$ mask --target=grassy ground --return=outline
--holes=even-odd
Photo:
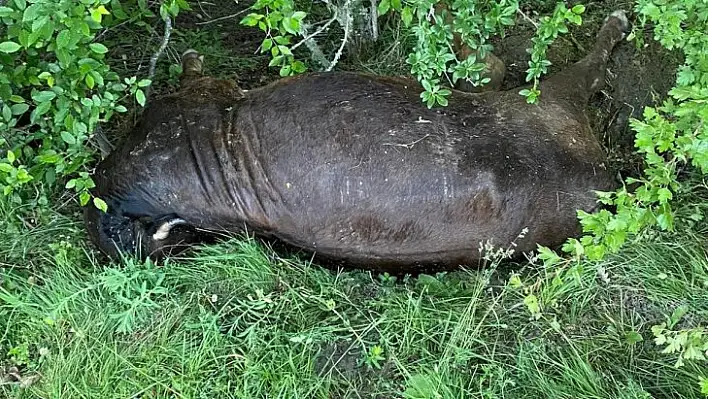
[[[99,264],[83,243],[79,224],[57,213],[31,232],[31,241],[42,241],[21,255],[23,236],[3,233],[1,242],[18,244],[13,247],[4,246],[0,255],[5,260],[0,291],[4,380],[32,384],[24,390],[17,384],[2,385],[0,392],[8,397],[73,398],[212,398],[216,397],[343,398],[700,398],[698,375],[706,376],[705,362],[687,361],[681,369],[673,368],[677,354],[664,354],[654,343],[651,327],[670,318],[677,308],[686,310],[675,329],[699,327],[708,317],[708,264],[702,236],[686,233],[636,243],[620,254],[599,264],[566,265],[558,282],[554,271],[531,265],[498,267],[493,261],[483,271],[471,270],[441,275],[398,279],[361,272],[335,273],[300,260],[279,257],[256,241],[242,238],[211,247],[160,266],[127,262],[121,265]],[[540,301],[541,313],[535,318],[523,300],[532,292]],[[17,367],[16,377],[11,377],[10,367]]]
[[[53,211],[28,211],[0,202],[0,339],[0,397],[17,398],[592,398],[702,398],[699,377],[708,378],[706,360],[686,360],[681,368],[674,367],[680,352],[664,353],[665,344],[657,345],[652,327],[667,322],[673,330],[698,330],[708,319],[708,268],[706,228],[682,225],[676,234],[642,237],[617,255],[599,263],[563,263],[551,270],[531,262],[516,264],[493,259],[477,268],[442,275],[395,278],[358,271],[334,272],[295,258],[284,258],[247,236],[204,248],[164,264],[105,263],[87,243],[75,206],[70,203]],[[253,55],[261,35],[238,26],[234,20],[203,24],[242,9],[203,4],[204,8],[180,18],[171,45],[159,68],[160,91],[170,90],[169,65],[189,46],[204,52],[210,72],[223,76],[235,75],[246,89],[277,78],[277,72],[266,68],[269,59]],[[609,67],[619,78],[590,104],[598,130],[617,133],[603,141],[610,151],[618,154],[616,164],[631,172],[634,166],[626,164],[626,118],[650,100],[649,92],[669,89],[672,81],[671,58],[653,46],[636,52],[630,43],[623,43]],[[389,28],[386,45],[360,46],[342,62],[341,68],[394,73],[406,72],[401,47],[390,44],[398,31]],[[574,40],[560,41],[551,56],[556,69],[581,57],[606,12],[623,4],[610,0],[600,8],[589,3],[587,25],[574,31]],[[143,41],[120,30],[113,33],[115,67],[128,74],[143,74],[158,37]],[[518,64],[530,30],[521,25],[498,47],[500,56],[510,67],[509,86],[521,77]],[[696,196],[684,202],[693,204],[707,203],[705,189],[698,186]],[[671,332],[662,332],[673,343]],[[705,214],[704,205],[694,210]]]

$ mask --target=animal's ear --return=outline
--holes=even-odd
[[[151,235],[151,238],[156,241],[161,241],[167,239],[169,235],[172,228],[178,225],[183,225],[188,223],[186,221],[177,217],[171,216],[158,219],[154,223],[154,230]]]

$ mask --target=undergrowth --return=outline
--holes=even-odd
[[[255,240],[241,236],[158,266],[150,263],[99,264],[84,246],[71,244],[68,239],[59,245],[34,248],[32,257],[39,260],[31,269],[5,266],[0,275],[0,313],[3,393],[8,397],[93,397],[100,398],[151,397],[362,397],[447,398],[462,397],[637,398],[652,397],[701,398],[699,379],[707,377],[705,367],[692,360],[676,370],[673,363],[687,356],[685,350],[666,352],[655,345],[656,324],[669,323],[662,334],[669,342],[677,338],[667,331],[696,328],[708,317],[708,261],[700,238],[690,232],[680,236],[663,235],[650,243],[640,243],[594,266],[586,265],[554,285],[525,282],[544,281],[555,271],[530,264],[511,269],[492,258],[483,271],[472,270],[413,278],[373,274],[357,271],[335,273],[295,258],[282,258]],[[75,234],[60,215],[56,216],[33,234],[54,236],[58,229]],[[529,311],[527,297],[532,291],[545,305],[539,317]],[[11,258],[14,249],[2,248],[2,257]],[[16,239],[2,235],[3,243]]]

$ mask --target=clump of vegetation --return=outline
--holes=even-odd
[[[578,214],[585,233],[556,252],[541,247],[537,256],[518,266],[503,262],[509,251],[491,251],[480,270],[412,277],[377,276],[363,272],[333,273],[295,258],[284,258],[244,236],[159,265],[126,259],[119,264],[100,264],[85,244],[82,226],[63,196],[67,188],[76,196],[76,205],[106,207],[102,200],[90,197],[90,169],[97,156],[95,140],[101,127],[148,101],[151,76],[119,75],[111,66],[110,30],[126,26],[141,34],[153,31],[151,23],[166,23],[198,7],[183,0],[168,0],[153,4],[140,0],[33,1],[9,0],[0,7],[0,169],[0,244],[0,395],[7,397],[347,397],[352,395],[415,398],[468,397],[534,397],[705,398],[708,394],[708,263],[705,250],[705,174],[708,169],[708,64],[706,60],[708,5],[701,1],[636,0],[634,41],[641,52],[645,29],[667,49],[680,50],[685,56],[669,98],[631,121],[637,151],[644,156],[644,174],[625,178],[624,188],[598,196],[609,208],[595,214]],[[405,60],[421,86],[421,100],[432,106],[445,106],[450,86],[462,78],[484,85],[481,61],[493,38],[530,19],[519,11],[534,2],[463,0],[446,3],[452,20],[432,11],[437,1],[381,0],[373,7],[362,1],[311,3],[286,0],[257,0],[238,19],[263,34],[259,49],[283,77],[316,68],[331,69],[346,56],[347,42],[362,25],[390,30],[366,33],[381,40],[395,26],[398,37],[411,37]],[[556,3],[536,19],[526,78],[531,88],[521,93],[529,102],[544,101],[537,84],[550,65],[546,52],[586,18],[585,6]],[[479,56],[459,60],[451,46],[455,31]],[[320,35],[336,27],[334,43],[323,43]],[[314,62],[307,62],[303,49],[307,47]]]

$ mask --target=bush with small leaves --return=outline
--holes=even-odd
[[[390,10],[399,12],[405,25],[411,28],[417,40],[415,47],[407,60],[411,67],[411,72],[421,83],[425,91],[420,96],[430,108],[436,104],[446,106],[450,90],[443,88],[445,82],[452,86],[459,80],[466,80],[474,86],[488,84],[490,79],[482,75],[486,66],[483,59],[494,49],[489,41],[492,36],[503,34],[506,28],[515,24],[515,15],[520,12],[520,3],[516,0],[491,1],[483,0],[455,0],[449,4],[445,1],[436,0],[394,1],[384,0],[379,5],[379,11],[382,15]],[[559,34],[568,32],[567,23],[582,24],[581,15],[586,8],[582,5],[577,5],[569,9],[562,3],[558,3],[552,16],[543,16],[533,40],[533,46],[530,51],[526,81],[535,83],[531,89],[522,90],[520,94],[526,97],[529,103],[534,103],[539,99],[538,80],[546,72],[550,62],[546,58],[546,51]],[[474,52],[465,59],[459,59],[453,45],[453,34],[460,35],[461,43]],[[434,13],[435,7],[442,5],[448,9],[442,13]],[[448,22],[445,14],[449,11],[453,22]]]
[[[121,79],[106,63],[108,48],[97,40],[97,34],[103,29],[131,19],[129,11],[120,2],[108,0],[87,0],[79,2],[72,0],[12,0],[0,7],[0,19],[3,35],[0,39],[0,131],[6,132],[0,137],[0,191],[14,203],[46,204],[47,200],[46,189],[53,189],[58,181],[66,181],[65,186],[78,194],[81,205],[86,205],[91,199],[89,191],[94,185],[86,168],[94,159],[94,151],[87,145],[99,124],[109,121],[114,114],[128,111],[124,103],[131,97],[144,106],[145,97],[144,88],[152,83],[146,79],[139,80],[135,77]],[[162,3],[160,12],[163,18],[175,16],[180,9],[188,7],[186,0],[169,0]],[[105,202],[95,197],[92,204],[102,209],[106,208]],[[38,189],[42,194],[35,199],[34,191],[26,188]],[[136,5],[146,8],[144,1],[138,0]]]
[[[493,49],[489,39],[493,36],[503,34],[506,28],[515,24],[515,15],[521,12],[519,0],[488,1],[484,0],[381,0],[377,7],[378,17],[394,12],[399,14],[406,29],[416,37],[416,43],[407,60],[411,67],[411,72],[422,85],[421,99],[430,107],[437,105],[446,106],[451,92],[445,85],[454,86],[457,81],[464,80],[475,86],[487,84],[491,80],[483,74],[486,68],[485,59]],[[316,35],[336,20],[344,27],[345,33],[344,41],[351,25],[352,7],[364,7],[352,1],[347,1],[341,6],[328,4],[334,17],[312,35],[307,34],[306,12],[296,11],[296,3],[292,0],[258,0],[251,8],[253,12],[242,19],[241,24],[260,28],[266,36],[260,47],[261,53],[270,52],[272,57],[270,65],[279,67],[281,76],[293,75],[307,70],[307,65],[293,56],[292,51],[304,43],[312,43]],[[519,92],[533,104],[539,99],[538,79],[546,72],[550,63],[546,58],[546,50],[560,34],[568,32],[567,23],[582,24],[581,15],[586,8],[582,5],[576,5],[569,9],[559,1],[552,15],[542,17],[533,41],[526,80],[533,83],[533,87]],[[461,60],[454,48],[454,35],[459,35],[462,44],[472,50],[472,54]],[[310,46],[313,50],[313,58],[323,58],[319,46]],[[302,36],[304,40],[292,45],[292,38]],[[331,69],[331,63],[325,62]]]
[[[295,6],[293,0],[258,0],[249,8],[257,12],[251,12],[239,22],[246,26],[257,27],[264,32],[266,36],[260,46],[261,53],[270,52],[272,59],[269,66],[280,66],[280,76],[289,76],[304,72],[307,68],[302,61],[296,60],[291,50],[292,38],[301,33],[301,24],[307,14],[302,11],[294,11]]]
[[[636,178],[626,178],[624,183],[635,186],[630,190],[626,185],[614,192],[599,193],[599,200],[604,204],[614,206],[614,213],[607,210],[592,214],[579,211],[579,216],[585,235],[578,240],[574,239],[568,241],[562,250],[576,256],[599,259],[608,253],[615,253],[632,237],[651,228],[657,228],[662,231],[673,231],[675,227],[675,204],[688,196],[693,185],[692,181],[679,179],[679,171],[684,170],[683,176],[704,176],[708,171],[708,126],[705,122],[708,118],[708,66],[705,49],[708,45],[708,3],[697,1],[678,1],[638,0],[635,6],[642,26],[648,21],[654,24],[654,38],[668,49],[681,49],[685,56],[685,61],[678,71],[675,87],[669,91],[669,97],[660,106],[644,108],[642,119],[631,119],[630,124],[635,133],[635,146],[640,154],[644,155],[644,167],[643,176]],[[705,217],[699,210],[685,215],[687,221],[701,221]]]

